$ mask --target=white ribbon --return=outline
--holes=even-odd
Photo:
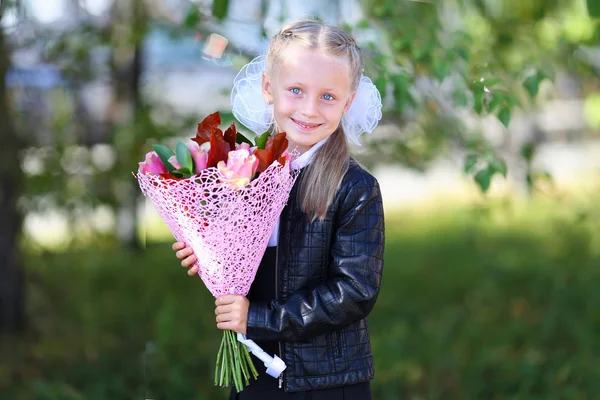
[[[252,340],[246,338],[246,336],[240,333],[237,333],[237,340],[246,346],[248,350],[252,353],[263,362],[265,367],[267,368],[266,373],[275,378],[278,378],[281,374],[287,367],[285,363],[276,355],[272,357],[267,353],[259,346]],[[230,292],[232,295],[236,293],[235,287],[231,287]]]
[[[259,346],[252,340],[246,338],[246,336],[241,334],[242,333],[237,333],[237,339],[247,347],[249,351],[253,353],[256,357],[263,361],[265,367],[267,368],[266,373],[275,378],[278,378],[281,374],[287,367],[285,363],[276,355],[272,357],[268,354]]]

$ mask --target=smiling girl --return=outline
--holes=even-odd
[[[369,382],[374,375],[367,320],[379,293],[383,268],[384,220],[381,194],[377,180],[350,157],[347,139],[357,143],[360,133],[372,131],[381,117],[381,102],[378,91],[368,78],[364,77],[361,52],[352,36],[338,27],[310,20],[291,23],[273,37],[266,57],[259,57],[243,69],[237,77],[232,94],[233,111],[237,119],[256,132],[286,132],[290,150],[299,154],[292,165],[300,174],[269,242],[248,297],[233,295],[219,297],[216,301],[216,327],[242,333],[262,346],[265,351],[277,354],[288,366],[277,381],[264,373],[238,394],[232,390],[230,399],[371,399]],[[196,257],[184,243],[178,242],[172,246],[190,276],[197,274]]]

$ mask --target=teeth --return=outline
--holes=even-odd
[[[311,125],[307,125],[300,122],[296,121],[298,125],[299,125],[304,128],[312,128],[318,125],[315,124]]]

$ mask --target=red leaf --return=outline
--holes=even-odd
[[[237,133],[235,122],[232,122],[230,126],[225,132],[224,136],[224,140],[229,144],[231,150],[235,150]]]
[[[228,155],[229,150],[230,152],[230,146],[224,139],[222,132],[219,130],[212,133],[210,139],[210,148],[208,156],[207,164],[207,168],[216,167],[219,161],[227,161]]]
[[[257,149],[253,154],[256,156],[259,161],[259,163],[256,171],[259,173],[264,172],[268,167],[271,163],[269,160],[269,150],[265,149]]]
[[[170,173],[163,173],[165,174],[160,174],[160,177],[163,179],[165,179],[180,180],[185,178],[178,178],[176,177]]]
[[[254,154],[259,160],[259,164],[257,170],[258,173],[264,172],[274,161],[279,159],[288,146],[288,141],[285,132],[281,132],[276,135],[269,137],[266,144],[265,149],[260,149],[256,150]],[[282,164],[286,164],[283,161]]]
[[[286,137],[286,132],[279,132],[274,138],[272,144],[272,162],[275,160],[280,158],[283,153],[288,147],[288,141]]]
[[[198,124],[197,132],[195,138],[191,139],[196,142],[200,145],[211,140],[211,137],[214,132],[222,133],[222,131],[218,128],[221,122],[220,116],[218,112],[216,112],[206,117],[203,121]]]

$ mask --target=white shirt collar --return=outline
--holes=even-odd
[[[310,164],[316,152],[322,145],[326,143],[330,136],[327,137],[316,143],[308,150],[292,161],[292,168],[294,170],[303,168]]]

